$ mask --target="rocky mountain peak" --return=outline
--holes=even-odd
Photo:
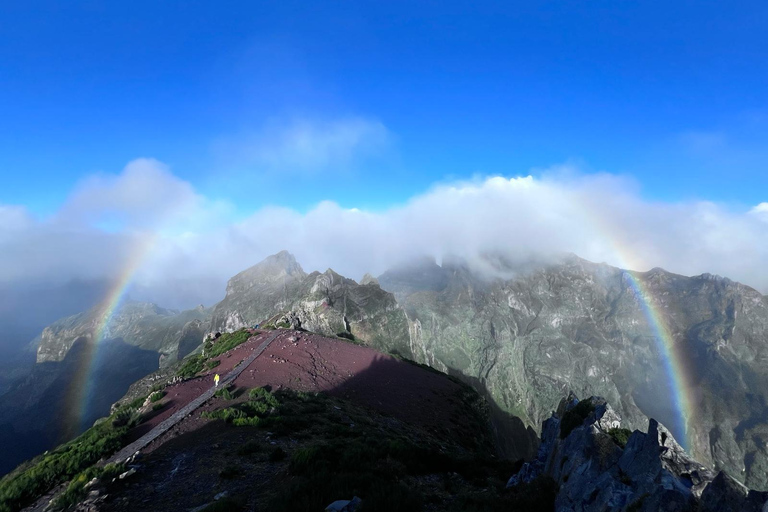
[[[307,275],[302,268],[293,255],[287,251],[283,250],[276,254],[269,256],[257,264],[237,274],[228,281],[227,288],[227,295],[242,293],[247,290],[255,286],[266,285],[283,280],[303,279]]]

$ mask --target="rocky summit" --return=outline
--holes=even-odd
[[[213,308],[212,331],[228,331],[265,322],[279,323],[280,317],[287,313],[299,318],[301,327],[311,331],[333,336],[340,334],[359,338],[369,344],[388,351],[399,352],[409,351],[408,325],[406,316],[392,295],[381,289],[374,280],[370,279],[361,284],[342,276],[330,269],[323,272],[305,273],[290,253],[283,251],[240,273],[228,281],[226,297]]]

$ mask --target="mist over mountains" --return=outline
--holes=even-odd
[[[121,172],[94,175],[74,186],[66,203],[47,217],[36,216],[22,206],[0,206],[0,283],[3,288],[23,287],[30,282],[55,282],[104,280],[114,283],[131,270],[129,295],[136,300],[153,302],[175,309],[188,309],[200,304],[211,306],[222,298],[227,279],[241,270],[279,250],[287,249],[309,268],[334,268],[338,273],[358,279],[365,273],[377,274],[426,254],[441,260],[452,255],[465,259],[475,272],[496,273],[486,255],[501,254],[511,262],[545,261],[554,255],[573,253],[588,260],[642,271],[658,266],[687,276],[708,272],[727,276],[766,292],[768,279],[762,269],[768,257],[768,213],[765,204],[739,205],[700,201],[663,202],[646,200],[633,179],[609,174],[586,173],[569,166],[534,171],[531,176],[504,177],[496,176],[440,183],[398,205],[371,209],[325,201],[301,211],[268,203],[244,215],[225,200],[205,196],[166,165],[153,159],[139,159],[128,164]]]
[[[492,406],[497,443],[511,459],[530,458],[536,453],[538,427],[567,393],[604,396],[613,404],[629,428],[642,428],[648,415],[658,419],[702,462],[724,469],[753,488],[762,489],[768,470],[767,438],[768,358],[768,300],[750,287],[708,274],[688,278],[659,269],[632,275],[647,290],[647,297],[669,330],[693,377],[688,390],[673,387],[655,333],[625,270],[568,255],[547,263],[518,262],[496,255],[486,257],[484,267],[496,272],[477,271],[461,257],[444,258],[441,265],[427,256],[358,282],[331,271],[306,273],[291,253],[280,252],[230,278],[225,298],[213,307],[173,312],[148,303],[126,302],[110,322],[108,333],[125,356],[100,359],[103,396],[120,397],[130,379],[158,368],[171,366],[198,347],[207,332],[237,330],[288,314],[298,319],[304,328],[328,336],[347,335],[382,351],[397,354],[455,376],[472,385]],[[0,408],[14,408],[15,427],[5,427],[10,436],[29,431],[42,400],[53,404],[69,369],[78,365],[72,348],[91,336],[99,309],[59,320],[44,331],[37,355],[37,373],[19,381],[0,401]],[[673,396],[681,391],[691,396],[696,414],[681,425]],[[134,371],[113,382],[107,377],[118,368],[127,370],[125,357],[135,361]],[[41,439],[59,439],[60,433],[41,432]],[[101,410],[95,405],[87,417],[97,418]],[[20,410],[18,396],[28,397]]]

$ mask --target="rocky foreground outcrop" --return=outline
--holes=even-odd
[[[751,491],[722,471],[718,474],[689,456],[665,427],[653,419],[649,420],[647,433],[636,430],[631,433],[621,427],[621,418],[603,398],[593,397],[580,401],[571,394],[543,424],[539,451],[536,459],[523,465],[520,471],[509,479],[507,487],[515,487],[542,477],[550,477],[557,482],[559,489],[555,504],[558,511],[666,511],[670,512],[725,511],[760,512],[768,511],[768,492]]]

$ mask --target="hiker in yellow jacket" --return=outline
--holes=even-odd
[[[219,384],[220,377],[218,373],[216,373],[214,377],[215,388],[216,387],[218,387],[218,382]]]

